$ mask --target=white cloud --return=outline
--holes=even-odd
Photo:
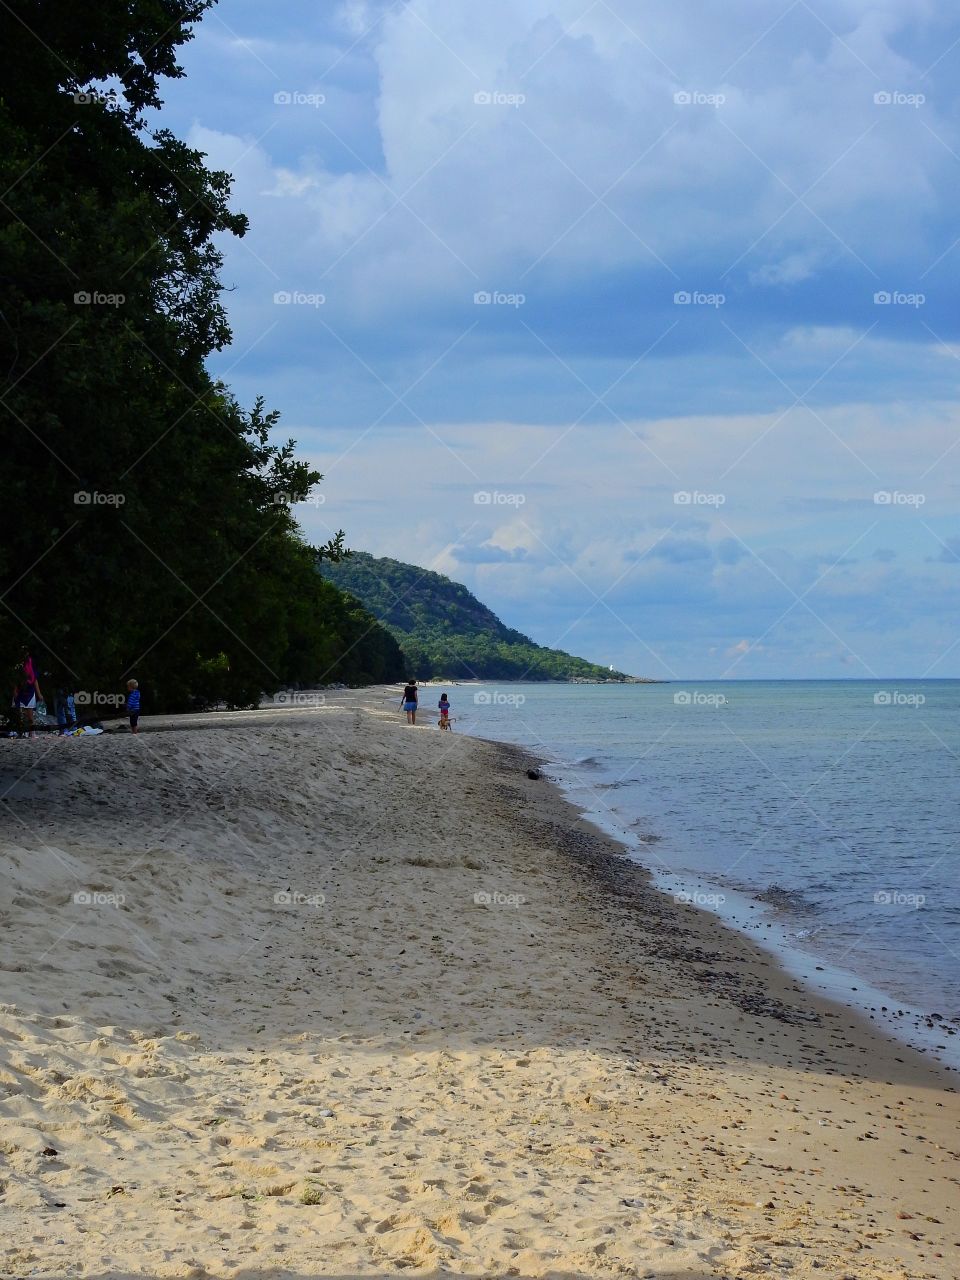
[[[823,258],[823,250],[789,254],[781,260],[765,264],[761,267],[749,273],[750,283],[764,285],[795,284],[810,278]]]
[[[894,49],[890,36],[923,5],[834,5],[834,36],[801,5],[781,28],[764,5],[697,13],[697,40],[690,41],[686,10],[663,1],[619,19],[609,6],[525,0],[467,9],[436,0],[390,7],[372,40],[378,83],[375,148],[358,152],[348,108],[336,83],[325,86],[330,101],[322,108],[278,107],[265,117],[272,127],[243,159],[250,140],[222,140],[210,156],[238,171],[238,202],[252,214],[257,252],[282,274],[297,262],[305,273],[324,272],[351,245],[336,271],[345,294],[358,284],[368,307],[378,298],[387,313],[400,296],[463,298],[470,283],[497,274],[507,286],[540,273],[651,271],[665,292],[675,278],[724,273],[744,255],[738,276],[764,284],[805,281],[823,259],[873,267],[889,255],[891,234],[916,244],[922,214],[935,213],[938,185],[952,176],[956,125],[930,101],[919,111],[874,104],[877,85],[910,87],[921,74]],[[366,4],[340,11],[351,29],[365,30],[376,15]],[[283,218],[295,235],[272,236],[275,219],[262,203],[283,196]],[[293,128],[300,150],[280,164],[270,158]],[[475,102],[477,94],[522,96],[519,105]],[[724,96],[718,106],[698,104],[696,94]],[[689,105],[676,104],[677,93],[695,96]]]
[[[347,0],[331,16],[295,3],[264,32],[225,33],[210,16],[197,43],[211,75],[190,74],[192,143],[237,177],[235,204],[251,215],[251,235],[226,249],[227,303],[238,340],[222,365],[245,400],[262,390],[328,475],[325,506],[304,519],[319,541],[342,523],[357,546],[444,568],[545,643],[564,633],[627,669],[644,669],[636,634],[696,672],[738,659],[738,674],[776,673],[815,656],[840,670],[854,648],[870,664],[938,656],[956,623],[945,594],[956,567],[938,562],[940,542],[955,537],[955,485],[948,479],[960,430],[952,359],[956,352],[952,195],[959,149],[955,92],[932,64],[957,35],[929,0],[833,0],[771,12],[768,0],[712,10],[689,0],[652,0],[639,12],[615,0],[586,9],[580,0],[495,0],[474,9],[433,0],[396,5]],[[521,511],[481,510],[472,500],[478,488],[524,493]],[[875,506],[875,490],[923,491],[925,530],[917,509]],[[874,291],[923,289],[926,308],[873,307]],[[325,294],[323,306],[275,308],[272,294],[283,289]],[[324,93],[323,106],[273,105],[277,88]],[[524,292],[524,305],[475,307],[475,291]],[[679,289],[725,294],[716,308],[673,305]],[[924,104],[875,103],[876,92],[927,93]],[[676,503],[678,490],[724,501]]]

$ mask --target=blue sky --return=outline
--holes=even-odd
[[[957,500],[960,448],[957,192],[960,188],[960,17],[927,0],[735,0],[714,12],[688,1],[491,0],[478,7],[433,0],[266,6],[247,0],[220,0],[182,54],[187,78],[168,86],[161,121],[235,175],[234,204],[252,219],[248,237],[225,245],[224,283],[235,342],[213,364],[245,403],[262,393],[325,476],[318,503],[301,508],[304,532],[318,542],[342,525],[351,545],[446,571],[532,637],[639,674],[672,677],[960,676],[960,524]]]

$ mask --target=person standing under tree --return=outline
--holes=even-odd
[[[31,739],[36,737],[34,726],[35,711],[42,697],[32,658],[28,652],[24,651],[21,671],[14,689],[12,706],[18,711],[21,735],[28,734]]]
[[[139,731],[138,723],[140,714],[141,698],[137,679],[131,679],[127,681],[126,710],[129,716],[130,732],[136,735]]]
[[[66,683],[62,683],[56,687],[54,704],[59,733],[63,736],[70,736],[77,730],[77,719],[73,686]]]

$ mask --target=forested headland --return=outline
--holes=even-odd
[[[561,651],[539,645],[520,632],[508,627],[464,586],[439,573],[390,559],[357,552],[339,563],[323,562],[320,568],[325,577],[355,597],[387,626],[401,646],[408,674],[424,680],[437,676],[466,679],[630,681],[635,678]]]

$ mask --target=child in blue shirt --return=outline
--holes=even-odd
[[[61,686],[56,689],[55,698],[55,710],[60,736],[70,736],[76,732],[77,722],[74,693],[71,687]]]
[[[138,724],[140,712],[140,693],[137,679],[130,679],[127,684],[126,709],[129,717],[130,733],[138,734]]]

